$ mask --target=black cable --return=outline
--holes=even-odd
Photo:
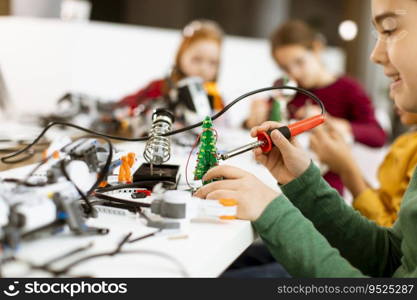
[[[23,151],[28,153],[27,155],[19,159],[11,160],[7,161],[9,162],[5,162],[3,163],[10,164],[15,164],[23,162],[28,160],[32,158],[36,153],[37,152],[29,149],[26,149],[28,150]]]
[[[49,161],[49,159],[53,157],[54,153],[52,153],[44,159],[30,172],[29,173],[23,181],[23,182],[27,182],[32,175],[43,165],[47,162]],[[81,138],[77,138],[69,143],[60,148],[59,151],[64,151],[65,148],[71,145],[77,141],[82,138],[81,136]]]
[[[28,181],[30,177],[32,177],[35,172],[43,165],[47,162],[48,162],[50,158],[55,154],[52,153],[35,166],[35,168],[27,175],[25,179],[21,180],[21,179],[12,178],[8,178],[3,181],[8,182],[10,182],[15,183],[20,185],[24,185],[28,187],[39,187],[47,185],[45,184],[33,184],[29,182]],[[59,151],[64,151],[65,148],[71,145],[80,139],[85,138],[83,137],[79,137],[81,138],[77,138],[69,143],[60,148]]]
[[[119,253],[121,250],[124,244],[127,243],[132,234],[131,232],[125,236],[118,244],[116,248],[113,251],[95,254],[90,255],[79,259],[67,265],[67,266],[56,272],[59,275],[63,274],[68,273],[70,269],[79,264],[85,261],[96,258],[104,256],[113,256]]]
[[[108,174],[111,164],[113,157],[113,146],[112,142],[108,139],[100,136],[91,135],[87,135],[78,138],[62,147],[59,151],[64,151],[65,148],[73,144],[77,141],[83,139],[96,138],[104,140],[108,144],[109,150],[108,148],[109,154],[105,164],[102,169],[98,174],[97,179],[95,182],[85,195],[79,188],[72,180],[68,174],[66,170],[64,165],[64,161],[60,161],[60,169],[65,178],[72,183],[81,197],[85,202],[88,208],[87,215],[93,215],[94,209],[91,203],[88,198],[93,193]],[[27,175],[26,179],[22,180],[13,178],[7,178],[2,181],[16,183],[20,185],[24,185],[30,187],[36,187],[45,186],[45,184],[33,184],[27,181],[35,172],[53,156],[52,154],[42,161]]]
[[[31,239],[33,239],[34,234],[36,237],[38,234],[42,234],[45,232],[52,232],[56,230],[58,228],[65,226],[65,221],[60,219],[56,219],[56,220],[29,231],[22,234],[21,237],[22,240]]]
[[[172,262],[177,266],[184,277],[189,277],[189,275],[182,263],[180,262],[174,257],[162,252],[151,250],[122,250],[123,246],[128,243],[131,244],[145,239],[154,236],[162,230],[159,229],[154,232],[130,240],[132,233],[127,234],[117,245],[113,251],[93,254],[83,257],[70,263],[66,266],[60,269],[56,270],[49,266],[59,261],[91,248],[94,245],[91,243],[85,246],[72,250],[52,259],[41,265],[37,265],[25,260],[19,259],[15,257],[9,258],[1,262],[0,267],[11,262],[22,262],[28,265],[33,270],[38,270],[46,272],[54,276],[60,276],[64,275],[67,277],[68,272],[73,268],[78,265],[89,260],[102,257],[119,255],[124,254],[145,254],[158,256],[166,259]],[[0,277],[3,277],[1,273]]]
[[[54,258],[53,258],[46,262],[42,264],[43,269],[44,268],[46,268],[50,265],[60,260],[67,258],[83,251],[85,251],[91,248],[94,244],[95,243],[91,242],[85,246],[82,246],[78,248],[76,248]]]
[[[25,156],[19,159],[13,160],[9,160],[8,164],[15,164],[23,162],[28,160],[35,156],[37,153],[41,153],[45,150],[46,150],[49,143],[45,142],[38,142],[36,145],[37,147],[42,146],[46,146],[40,149],[36,149],[32,150],[28,149],[24,152],[28,152],[27,156]],[[26,146],[33,142],[32,141],[20,140],[6,139],[2,139],[1,138],[0,143],[4,142],[8,142],[8,143],[12,142],[16,143],[21,146]],[[19,151],[20,149],[16,147],[11,147],[13,148],[0,148],[0,153],[7,153]]]
[[[102,181],[104,181],[109,171],[113,157],[113,147],[112,143],[109,139],[99,136],[90,135],[79,138],[80,139],[96,138],[103,139],[108,145],[108,150],[109,154],[108,154],[106,162],[102,169],[98,174],[97,179],[95,182],[85,195],[72,180],[67,173],[63,164],[63,161],[61,161],[61,170],[65,178],[72,183],[79,193],[82,198],[86,203],[89,209],[87,213],[88,215],[93,213],[94,209],[90,202],[88,198],[95,191]]]
[[[54,271],[55,275],[61,275],[66,274],[73,268],[77,265],[91,259],[108,256],[112,256],[124,254],[149,254],[159,256],[171,261],[179,267],[181,274],[185,277],[190,277],[184,266],[175,258],[169,255],[162,252],[151,250],[122,250],[122,247],[127,243],[131,243],[129,239],[132,233],[127,234],[122,240],[113,251],[95,254],[90,255],[79,259],[69,264],[60,270]],[[152,236],[157,233],[155,232],[144,236],[137,240],[142,240],[148,237]]]
[[[33,184],[29,182],[26,182],[26,181],[14,178],[7,178],[3,179],[4,182],[13,183],[20,184],[18,185],[23,185],[29,187],[42,187],[46,185],[45,183]]]
[[[150,237],[154,236],[158,233],[162,231],[162,228],[159,228],[159,229],[153,232],[133,239],[128,241],[128,243],[134,243]]]
[[[148,181],[140,181],[129,184],[122,184],[100,188],[97,189],[96,192],[102,193],[124,189],[129,189],[129,188],[133,189],[138,188],[152,189],[156,184],[161,183],[162,183],[164,187],[168,188],[173,187],[171,188],[175,188],[176,184],[175,182],[169,181],[157,181],[152,180]]]
[[[102,169],[99,173],[96,181],[87,193],[87,196],[90,196],[98,187],[102,181],[105,181],[107,175],[108,175],[113,158],[113,145],[111,141],[107,138],[99,136],[97,137],[102,139],[107,142],[109,149],[108,147],[109,154],[106,162]]]
[[[135,205],[140,208],[143,207],[148,207],[152,206],[148,203],[139,202],[127,200],[128,199],[123,199],[99,193],[95,193],[93,194],[96,198],[100,199],[113,202],[112,201],[124,204]]]
[[[81,197],[85,202],[88,207],[89,212],[88,210],[85,214],[89,215],[93,213],[94,209],[90,201],[89,200],[87,195],[82,192],[80,188],[76,185],[70,177],[65,168],[65,162],[62,160],[60,163],[60,169],[65,178],[70,182],[71,182]]]
[[[139,211],[139,215],[142,216],[148,223],[152,220],[142,211]]]
[[[52,122],[46,126],[38,136],[28,145],[22,149],[18,151],[2,157],[0,160],[6,164],[13,164],[8,160],[25,152],[36,144],[45,134],[51,127],[60,125],[70,127],[104,138],[123,141],[137,142],[140,141],[146,141],[150,139],[150,136],[139,138],[126,138],[117,136],[113,136],[100,133],[94,131],[74,124],[63,122]],[[325,108],[321,100],[317,96],[310,92],[304,89],[296,87],[286,86],[279,86],[277,87],[270,87],[258,89],[244,94],[237,98],[227,105],[220,111],[212,116],[212,120],[216,120],[218,118],[230,109],[234,105],[244,99],[250,96],[260,93],[273,90],[293,90],[298,92],[314,100],[320,107],[322,111],[321,114],[325,114]],[[199,127],[203,124],[203,121],[198,122],[198,123],[175,130],[162,135],[163,136],[170,136],[190,130]]]

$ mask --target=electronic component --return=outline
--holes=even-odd
[[[77,165],[71,172],[71,164],[62,164],[64,170],[68,168],[68,176],[65,176],[65,172],[58,172],[60,165],[55,166],[54,185],[67,184],[65,188],[60,187],[59,191],[67,191],[71,189],[75,196],[67,198],[65,194],[57,193],[54,200],[57,210],[56,220],[47,225],[35,228],[41,231],[50,232],[50,226],[57,226],[61,228],[66,224],[74,232],[83,234],[89,232],[85,227],[79,214],[82,206],[82,200],[89,205],[88,198],[108,173],[110,167],[114,167],[111,163],[112,148],[109,141],[109,149],[100,149],[94,141],[81,141],[61,148],[63,156],[56,160],[63,160],[76,161],[85,163],[85,168],[90,171],[100,172],[97,177],[97,184],[88,185],[88,192],[84,194],[87,189],[74,179],[80,178]],[[141,183],[146,183],[151,187],[160,182],[165,182],[170,188],[175,188],[178,177],[178,165],[172,175],[163,163],[170,159],[170,143],[169,136],[194,129],[202,125],[203,121],[177,130],[171,130],[174,119],[170,112],[161,109],[155,111],[152,117],[152,129],[149,136],[138,138],[125,138],[96,133],[102,138],[136,142],[141,141],[147,141],[144,154],[145,158],[148,162],[149,171],[139,170],[135,173],[134,183],[130,185],[111,186],[103,189],[96,189],[102,192],[119,189],[125,187],[150,189]],[[217,215],[227,219],[235,217],[236,202],[232,200],[222,201],[204,201],[192,198],[191,194],[186,195],[176,195],[167,193],[164,197],[155,199],[153,211],[161,216],[166,221],[161,224],[181,222],[187,223],[190,219],[200,214],[207,216]],[[314,100],[321,106],[322,114],[278,129],[288,138],[299,134],[323,123],[325,110],[322,102],[313,94],[301,88],[280,86],[282,87],[270,87],[253,91],[238,97],[220,111],[212,116],[212,120],[216,120],[237,103],[243,99],[255,94],[272,90],[281,90],[288,89],[299,92]],[[94,132],[78,125],[61,122],[49,123],[35,140],[20,150],[1,158],[3,163],[15,163],[10,159],[26,152],[36,145],[49,129],[54,126],[64,126],[87,132],[90,134]],[[220,157],[222,160],[257,147],[261,147],[264,152],[270,151],[273,145],[270,138],[270,132],[264,132],[258,134],[258,141]],[[24,187],[29,186],[27,180],[16,183]],[[18,194],[11,195],[9,200],[17,198],[23,196]],[[123,203],[119,200],[118,205],[134,205],[131,203]],[[29,236],[35,235],[31,230]],[[153,165],[158,168],[153,171]],[[150,180],[145,179],[150,174]],[[62,181],[64,176],[68,181]]]
[[[136,171],[133,176],[133,182],[152,181],[156,182],[165,181],[175,183],[178,181],[179,171],[179,165],[170,165],[166,164],[162,165],[157,165],[153,166],[153,170],[151,170],[151,164],[142,164]]]
[[[152,127],[149,136],[149,138],[145,146],[144,155],[145,160],[150,164],[151,168],[151,175],[152,173],[153,165],[160,165],[166,162],[170,159],[171,151],[171,147],[169,138],[165,135],[171,131],[172,125],[174,121],[174,117],[172,113],[165,109],[156,109],[152,116]]]
[[[11,249],[16,249],[17,245],[22,241],[37,239],[52,235],[67,227],[73,234],[79,235],[102,234],[107,234],[109,229],[89,227],[84,223],[83,202],[79,200],[80,196],[79,192],[70,181],[64,181],[41,188],[37,187],[28,187],[13,189],[7,195],[7,201],[14,204],[10,205],[8,222],[2,228],[2,233],[1,244],[7,246]],[[32,218],[30,214],[33,210],[32,206],[37,203],[43,209],[44,219],[31,220]],[[45,196],[48,190],[50,190],[49,197]]]
[[[151,192],[145,189],[141,190],[137,190],[131,194],[131,197],[134,199],[141,199],[151,196]]]
[[[213,167],[218,165],[218,158],[216,145],[217,141],[217,131],[213,127],[211,118],[208,115],[203,122],[202,128],[203,130],[199,137],[201,141],[199,151],[197,155],[197,162],[196,167],[194,173],[194,180],[202,180],[207,171]],[[210,182],[204,181],[203,180],[203,184],[206,184]]]
[[[197,77],[188,77],[178,82],[178,96],[179,102],[185,105],[189,112],[184,112],[187,119],[187,114],[194,113],[198,119],[204,118],[206,116],[211,114],[211,110],[210,101],[209,97],[204,87],[202,78]]]
[[[1,240],[2,240],[3,247],[7,247],[12,250],[16,250],[20,242],[22,230],[26,223],[26,218],[22,213],[17,210],[19,204],[15,204],[10,207],[8,221],[2,228],[2,236]]]
[[[148,226],[163,229],[172,229],[179,230],[182,232],[186,232],[189,230],[189,226],[191,219],[204,217],[215,218],[225,220],[232,220],[236,218],[237,210],[237,201],[232,199],[212,200],[205,200],[191,196],[191,193],[186,191],[167,191],[160,197],[151,202],[151,213],[161,216],[161,219],[156,219],[150,218],[147,224]]]
[[[65,152],[69,155],[71,160],[79,160],[84,161],[88,165],[91,172],[99,172],[100,168],[105,162],[109,154],[109,150],[99,144],[97,140],[89,138],[90,139],[81,139],[75,142],[70,146],[65,148]]]

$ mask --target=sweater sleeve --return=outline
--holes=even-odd
[[[151,82],[145,87],[136,92],[121,99],[118,103],[119,106],[128,106],[132,108],[136,108],[139,104],[143,104],[153,99],[163,96],[163,88],[164,80],[156,80]]]
[[[353,135],[356,141],[371,147],[382,147],[386,141],[386,134],[379,124],[375,117],[375,112],[371,100],[366,93],[358,83],[352,81],[348,93],[349,104],[351,113],[349,117]]]
[[[336,190],[330,188],[326,181],[321,177],[319,169],[312,163],[305,173],[288,184],[281,187],[282,191],[293,204],[300,210],[302,214],[312,222],[317,230],[326,238],[331,245],[339,250],[342,256],[346,258],[352,265],[360,270],[365,275],[380,277],[391,276],[401,263],[400,259],[402,255],[400,249],[401,237],[393,230],[379,226],[362,216],[356,211],[345,203]]]
[[[340,255],[339,251],[330,245],[323,235],[318,232],[310,221],[305,218],[297,208],[293,206],[289,200],[284,195],[280,195],[267,207],[259,219],[253,223],[255,229],[260,235],[273,255],[285,268],[292,276],[299,277],[365,277],[361,272]]]

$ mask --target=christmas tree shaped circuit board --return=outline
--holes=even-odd
[[[202,127],[203,131],[201,135],[200,146],[197,158],[197,165],[194,173],[195,177],[194,180],[201,180],[207,172],[210,169],[218,164],[217,151],[216,147],[217,137],[214,130],[211,118],[209,116],[204,119]],[[204,185],[210,182],[203,182]]]

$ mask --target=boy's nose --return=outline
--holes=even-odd
[[[388,57],[386,47],[386,43],[383,39],[379,38],[377,41],[375,46],[370,56],[370,60],[377,64],[386,65],[388,62]]]

